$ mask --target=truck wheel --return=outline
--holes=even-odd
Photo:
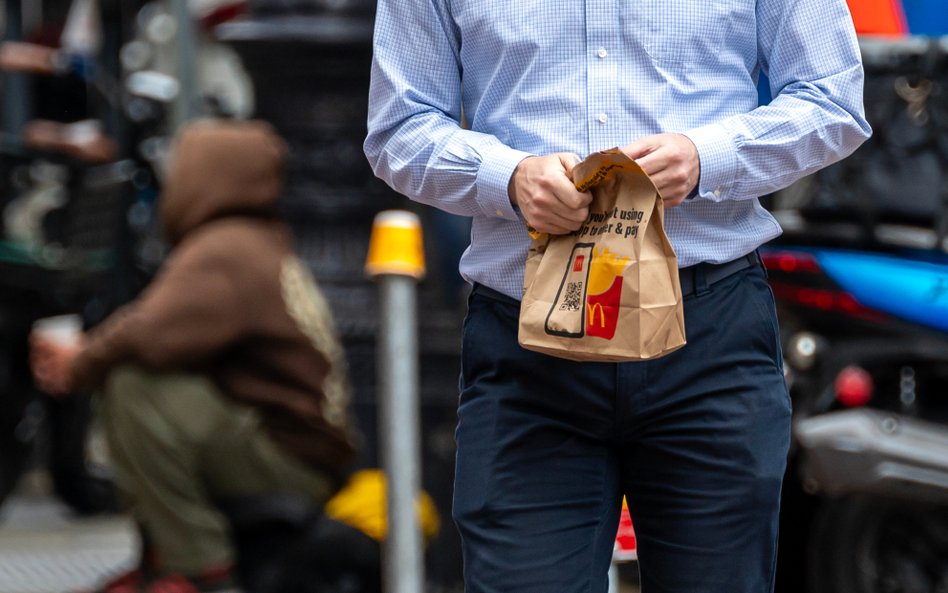
[[[836,499],[827,499],[818,512],[811,535],[807,565],[807,588],[810,593],[943,593],[948,591],[948,507],[938,507],[917,502],[896,502],[868,496],[849,496]]]

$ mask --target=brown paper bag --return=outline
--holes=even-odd
[[[684,319],[676,256],[663,228],[663,204],[652,182],[637,164],[617,148],[593,154],[574,168],[573,177],[577,190],[593,192],[589,217],[579,230],[567,235],[532,234],[533,240],[526,263],[524,290],[519,321],[519,342],[525,348],[567,359],[589,361],[629,361],[656,358],[685,345]]]

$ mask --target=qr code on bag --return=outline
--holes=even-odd
[[[582,296],[583,282],[568,282],[566,286],[566,291],[564,295],[560,306],[560,310],[567,311],[579,311],[582,306]]]

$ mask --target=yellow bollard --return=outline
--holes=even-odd
[[[365,269],[367,274],[377,280],[380,287],[377,385],[379,412],[379,454],[388,483],[387,494],[389,529],[383,548],[383,588],[386,593],[422,593],[424,586],[423,551],[421,532],[415,517],[415,503],[421,490],[420,422],[416,284],[425,272],[421,226],[418,217],[409,211],[380,211],[374,222]]]

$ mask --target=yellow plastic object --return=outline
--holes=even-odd
[[[547,235],[547,233],[542,233],[536,230],[531,226],[527,225],[527,230],[529,235],[531,239],[536,240]]]
[[[332,518],[356,528],[377,541],[383,541],[387,535],[388,525],[386,509],[386,480],[383,472],[376,469],[368,469],[355,472],[346,484],[325,506],[325,513]],[[430,542],[437,534],[440,528],[440,517],[433,500],[426,492],[422,491],[416,503],[416,510],[422,533],[426,543]]]
[[[377,214],[374,220],[365,269],[367,274],[372,277],[388,274],[409,276],[418,279],[423,278],[426,272],[423,249],[422,232],[419,218],[411,212],[400,210],[387,210]]]

